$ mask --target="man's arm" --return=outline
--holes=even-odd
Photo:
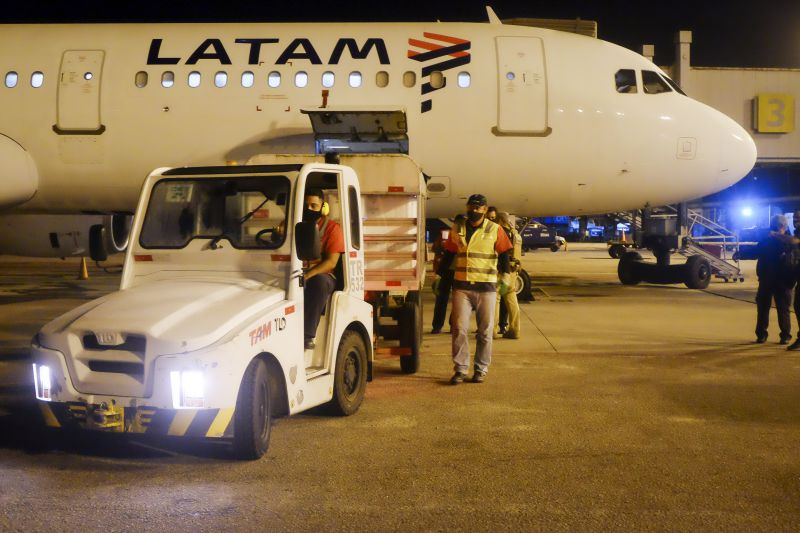
[[[323,254],[323,258],[321,262],[315,265],[305,273],[305,279],[307,280],[317,275],[332,272],[335,268],[341,254],[337,252]]]

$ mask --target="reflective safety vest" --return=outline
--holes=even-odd
[[[460,281],[497,283],[497,265],[498,255],[495,249],[498,234],[499,226],[495,223],[485,219],[481,227],[476,228],[468,244],[465,240],[466,234],[465,228],[463,234],[459,232],[456,239],[458,250],[456,260],[455,279]]]

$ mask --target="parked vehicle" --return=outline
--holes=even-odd
[[[548,248],[554,252],[558,251],[566,242],[564,238],[557,235],[555,230],[539,222],[532,220],[525,225],[520,233],[522,238],[522,248],[523,252],[540,248]]]

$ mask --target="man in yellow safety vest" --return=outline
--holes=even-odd
[[[477,346],[474,361],[474,371],[471,381],[475,383],[483,383],[491,361],[492,341],[497,288],[498,282],[502,293],[510,287],[509,251],[512,247],[507,235],[499,226],[486,218],[487,200],[482,194],[473,194],[467,201],[467,221],[462,225],[457,225],[452,228],[444,245],[445,252],[439,267],[440,274],[449,267],[452,261],[457,260],[453,285],[451,325],[452,345],[452,355],[455,372],[450,381],[453,385],[461,383],[466,379],[469,366],[469,346],[467,337],[471,312],[475,309],[478,328],[476,339]]]

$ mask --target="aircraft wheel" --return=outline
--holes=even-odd
[[[517,292],[518,301],[534,301],[535,299],[532,292],[532,284],[530,276],[525,269],[520,269],[518,273],[518,278],[522,280],[522,287],[521,291]]]
[[[622,284],[627,285],[635,285],[641,282],[641,276],[639,268],[639,263],[642,259],[641,255],[637,252],[625,252],[621,257],[618,264],[618,277]]]
[[[238,459],[252,460],[257,459],[264,455],[268,449],[271,427],[270,394],[267,366],[263,360],[256,358],[251,361],[246,370],[239,391],[234,416],[233,452]]]
[[[705,289],[709,285],[712,273],[709,262],[705,258],[698,256],[690,256],[685,265],[685,284],[688,288],[695,289]]]
[[[608,252],[611,257],[617,259],[621,257],[626,251],[625,247],[620,244],[615,244],[610,246]]]
[[[367,350],[362,336],[353,331],[346,331],[343,335],[338,349],[335,368],[333,397],[327,405],[329,411],[333,414],[343,416],[351,415],[359,409],[364,397],[368,370],[367,365]]]

